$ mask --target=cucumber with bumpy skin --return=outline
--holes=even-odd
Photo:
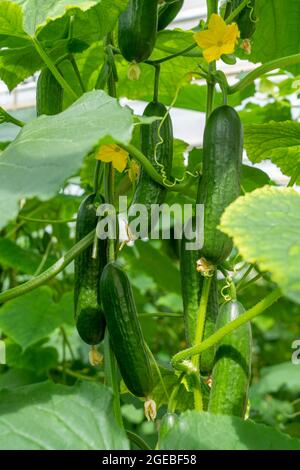
[[[75,260],[74,310],[77,330],[82,340],[91,345],[95,345],[101,342],[104,336],[105,330],[105,318],[101,307],[101,303],[99,287],[99,280],[107,259],[106,250],[107,245],[106,240],[98,240],[98,250],[96,259],[92,258],[93,245],[86,248]],[[77,217],[76,228],[76,242],[82,239],[90,232],[95,229],[98,221],[96,213],[95,194],[89,194],[83,201],[80,206]]]
[[[124,58],[130,62],[141,62],[149,58],[153,50],[156,41],[158,14],[158,0],[129,0],[127,8],[121,15],[119,19],[118,39],[119,47]]]
[[[173,135],[172,122],[165,106],[158,102],[150,102],[145,109],[143,116],[150,117],[156,116],[164,119],[163,122],[156,120],[149,125],[142,125],[141,130],[141,149],[155,169],[162,174],[162,166],[166,177],[170,178],[171,174],[173,154]],[[135,193],[133,198],[132,205],[137,204],[144,204],[150,212],[151,204],[162,204],[166,196],[167,189],[153,180],[142,167],[140,174]]]
[[[251,327],[250,322],[241,326],[223,338],[216,348],[215,361],[212,377],[212,387],[209,402],[208,411],[215,414],[221,414],[238,416],[244,418],[247,406],[248,391],[251,372],[251,350],[252,344]],[[217,330],[235,319],[245,311],[242,305],[236,301],[230,301],[221,306],[217,322]]]
[[[122,377],[126,385],[130,392],[139,397],[148,397],[153,388],[153,375],[150,358],[147,349],[139,322],[135,303],[131,286],[128,278],[126,274],[116,262],[110,262],[105,267],[101,276],[100,287],[105,315],[111,343]]]
[[[63,107],[63,90],[61,86],[48,68],[44,68],[41,72],[38,79],[36,93],[36,102],[37,116],[46,115],[53,115],[57,114],[61,112]]]
[[[209,117],[206,126],[204,134],[203,153],[203,165],[202,176],[199,182],[198,195],[197,202],[204,205],[204,244],[201,250],[201,257],[214,264],[217,265],[225,261],[232,249],[232,240],[218,229],[221,217],[226,207],[234,201],[240,194],[240,177],[242,164],[243,142],[243,131],[240,119],[235,110],[231,107],[225,105],[215,109]]]

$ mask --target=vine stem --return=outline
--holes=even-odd
[[[300,53],[273,60],[262,65],[250,72],[242,79],[239,82],[232,86],[228,86],[227,91],[229,95],[242,91],[250,85],[258,78],[262,75],[271,71],[289,66],[295,65],[300,63]]]
[[[157,172],[153,166],[149,161],[145,155],[132,144],[125,144],[121,142],[116,142],[118,146],[125,150],[135,159],[141,164],[152,179],[156,182],[164,186],[169,190],[185,194],[194,197],[194,192],[190,189],[189,185],[179,183],[175,184],[173,182],[169,181],[164,182],[163,178],[160,173]]]
[[[3,122],[10,123],[11,123],[19,127],[24,127],[26,123],[16,118],[10,114],[6,111],[5,111],[3,107],[0,107],[0,124]],[[1,117],[5,119],[2,122],[1,118]]]
[[[34,277],[25,283],[17,286],[4,292],[0,293],[0,303],[3,303],[14,298],[21,296],[37,288],[46,283],[53,278],[59,273],[67,266],[84,250],[93,243],[95,234],[95,229],[77,243],[63,256],[57,261],[49,268],[38,276]]]
[[[248,4],[250,0],[243,0],[239,6],[229,15],[225,22],[227,23],[225,24],[230,24],[239,14]]]
[[[201,344],[203,337],[204,328],[205,324],[206,313],[209,295],[211,283],[212,281],[212,277],[204,277],[203,282],[202,292],[200,302],[197,319],[197,324],[194,344],[195,346]],[[200,368],[200,361],[197,356],[194,356],[193,361],[192,361],[198,372]]]
[[[196,43],[189,46],[182,50],[164,57],[160,59],[152,60],[146,60],[145,63],[155,66],[170,60],[179,56],[183,55],[188,52],[198,47]],[[199,51],[199,57],[202,57],[202,55]]]
[[[280,298],[282,297],[281,289],[277,288],[253,307],[247,311],[231,322],[221,328],[200,344],[184,350],[176,354],[172,359],[172,363],[175,368],[178,363],[187,359],[192,356],[197,355],[208,349],[216,344],[224,337],[239,327],[248,322],[263,312],[273,304]]]
[[[38,53],[44,62],[58,82],[66,92],[73,100],[77,100],[78,98],[77,94],[75,92],[70,86],[66,80],[63,77],[51,59],[43,48],[41,44],[36,37],[31,39],[35,48]]]
[[[139,449],[148,451],[152,450],[148,445],[142,438],[132,431],[126,430],[126,432],[128,439],[138,447],[139,447]]]
[[[178,395],[182,380],[184,376],[184,372],[182,372],[179,377],[177,382],[172,391],[168,402],[167,412],[170,413],[174,413],[176,410],[177,399],[177,395]]]

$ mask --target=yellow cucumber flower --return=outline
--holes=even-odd
[[[229,25],[226,24],[222,17],[216,14],[212,14],[208,25],[208,29],[194,34],[194,38],[196,42],[203,50],[203,55],[206,61],[209,63],[220,59],[223,54],[231,54],[234,52],[237,41],[240,36],[240,33],[237,24],[233,23]]]
[[[100,146],[100,147],[96,154],[96,159],[107,163],[111,162],[113,166],[118,172],[122,173],[125,169],[127,165],[128,157],[128,152],[127,152],[118,146],[114,144],[105,144]]]

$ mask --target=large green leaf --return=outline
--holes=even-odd
[[[84,156],[97,144],[104,142],[111,142],[115,139],[126,143],[130,141],[133,127],[133,115],[129,108],[120,106],[116,99],[111,98],[104,91],[94,91],[84,95],[69,108],[60,114],[53,116],[42,116],[32,121],[23,128],[14,142],[1,154],[0,163],[0,228],[17,215],[19,199],[37,197],[42,200],[47,200],[57,192],[67,178],[73,175],[79,170]]]
[[[22,9],[12,1],[0,0],[0,46],[4,45],[7,47],[13,47],[23,45],[27,40],[25,31],[23,29],[23,16]]]
[[[86,11],[100,4],[101,9],[98,10],[98,14],[103,17],[101,20],[102,24],[111,21],[109,17],[110,13],[114,19],[114,16],[117,10],[119,15],[126,5],[127,0],[119,0],[115,1],[113,6],[111,0],[58,0],[54,2],[51,0],[14,0],[14,3],[21,5],[24,15],[24,29],[28,34],[33,36],[37,30],[51,20],[54,20],[63,16],[68,12],[71,14],[77,13],[77,10]]]
[[[257,263],[261,270],[270,272],[273,279],[280,287],[286,296],[300,304],[300,240],[299,236],[300,228],[300,194],[290,188],[278,188],[265,186],[239,198],[225,210],[221,220],[220,229],[232,237],[241,254],[248,262]]]
[[[277,165],[286,175],[293,176],[300,163],[300,123],[292,121],[287,121],[283,122],[274,122],[257,125],[253,124],[245,126],[245,147],[249,158],[254,164],[266,159],[271,159],[273,163]],[[297,181],[300,182],[300,175]]]
[[[161,449],[166,450],[234,450],[300,450],[300,440],[291,438],[281,433],[270,427],[255,423],[249,420],[245,421],[237,417],[233,417],[220,415],[213,415],[205,412],[201,413],[193,411],[187,411],[181,415],[178,421],[162,440]]]
[[[300,394],[300,367],[290,362],[286,362],[261,369],[259,382],[251,386],[251,396],[261,397],[267,394],[277,393],[278,391],[287,392],[287,391],[296,396]]]
[[[47,287],[42,287],[23,296],[6,303],[0,310],[0,329],[10,338],[25,349],[46,337],[56,328],[63,324],[70,315],[72,311],[72,302],[69,294],[65,294],[58,304],[54,302],[51,295],[51,289]]]
[[[299,52],[300,38],[299,20],[300,18],[300,2],[296,0],[282,1],[284,0],[261,0],[256,2],[256,13],[258,20],[256,26],[256,31],[252,46],[252,52],[250,59],[254,62],[266,62],[273,59],[298,53]],[[299,65],[293,69],[299,71]]]
[[[5,267],[11,267],[16,269],[23,273],[30,274],[34,274],[43,258],[35,252],[31,250],[22,248],[14,242],[8,239],[4,238],[0,238],[0,264]],[[48,261],[45,267],[52,263]],[[54,262],[53,257],[50,261]]]
[[[14,391],[3,390],[0,394],[0,449],[17,450],[94,450],[102,449],[109,450],[115,449],[128,450],[128,443],[124,431],[117,427],[113,413],[112,394],[109,389],[101,385],[83,383],[70,387],[48,383],[25,386]]]

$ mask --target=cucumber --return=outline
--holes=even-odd
[[[215,355],[215,362],[212,377],[212,387],[209,402],[208,411],[215,414],[221,414],[238,416],[243,418],[246,412],[249,384],[251,372],[251,349],[252,345],[251,328],[250,322],[243,325],[226,336],[222,340],[217,347]],[[218,329],[232,321],[245,311],[243,307],[238,301],[231,301],[221,305],[216,327]]]
[[[44,68],[41,72],[38,79],[36,93],[36,104],[37,116],[44,115],[53,115],[57,114],[61,112],[63,108],[63,90],[61,86],[48,68]]]
[[[158,14],[158,31],[160,31],[164,29],[175,19],[182,7],[184,2],[184,0],[180,0],[170,3],[166,3],[159,7]]]
[[[184,319],[186,339],[189,347],[194,344],[197,322],[199,306],[200,302],[203,283],[203,277],[196,269],[196,263],[200,256],[199,250],[186,250],[185,245],[186,241],[183,236],[181,247],[180,266]],[[218,292],[216,275],[212,280],[207,308],[204,332],[204,339],[211,335],[215,329],[215,325],[218,314]],[[211,348],[202,353],[201,358],[201,374],[208,375],[212,372],[214,357],[214,350]]]
[[[74,310],[76,326],[78,333],[84,342],[91,345],[95,345],[101,342],[104,336],[105,330],[105,318],[102,310],[99,289],[99,282],[102,271],[106,263],[106,250],[107,244],[106,240],[98,240],[98,248],[97,259],[92,258],[93,245],[89,247],[80,254],[75,260],[74,306]],[[95,194],[89,194],[83,201],[80,206],[77,217],[76,230],[76,242],[82,239],[91,231],[96,228],[98,220],[96,213]]]
[[[100,287],[103,306],[112,347],[123,379],[129,391],[138,397],[148,397],[153,388],[153,374],[151,364],[138,318],[136,307],[131,286],[128,278],[125,272],[114,262],[110,262],[105,267],[101,276]]]
[[[119,47],[124,58],[130,62],[141,62],[149,58],[153,50],[156,41],[158,14],[158,0],[129,0],[127,8],[121,15],[119,19],[118,38]]]
[[[209,117],[204,133],[203,154],[203,165],[202,176],[199,182],[197,202],[204,205],[204,244],[201,250],[201,256],[216,265],[224,262],[229,255],[232,249],[232,242],[230,238],[218,230],[221,216],[227,206],[233,202],[240,194],[240,176],[242,164],[243,142],[243,129],[238,115],[234,109],[226,105],[216,108]]]
[[[163,165],[166,177],[170,178],[171,174],[173,155],[173,135],[172,122],[165,106],[158,102],[150,102],[147,106],[144,112],[143,116],[152,117],[152,116],[165,117],[164,121],[162,125],[160,120],[155,121],[149,125],[142,125],[141,130],[141,149],[144,154],[157,171],[161,173],[162,169],[159,165]],[[154,181],[142,166],[139,178],[133,198],[132,205],[139,204],[144,204],[150,214],[151,204],[163,204],[167,193],[167,189],[158,183]],[[161,144],[157,145],[162,140]]]

